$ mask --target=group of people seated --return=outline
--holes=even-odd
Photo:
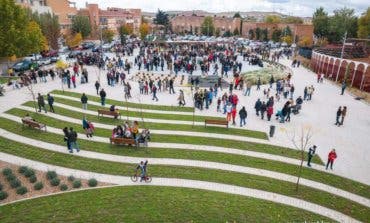
[[[113,129],[112,134],[112,138],[123,138],[134,139],[137,144],[143,143],[147,147],[147,143],[150,139],[150,131],[147,129],[143,129],[141,133],[139,133],[139,123],[136,121],[134,121],[132,126],[130,126],[130,122],[126,121],[123,126],[119,125],[115,128]]]

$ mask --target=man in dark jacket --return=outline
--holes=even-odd
[[[99,81],[97,81],[95,82],[95,86],[97,94],[98,95],[99,95],[99,91],[100,85]]]
[[[261,102],[259,98],[256,102],[254,107],[256,111],[256,115],[259,116],[259,112],[261,109],[262,102]]]
[[[73,149],[76,149],[78,153],[80,150],[77,143],[77,135],[76,130],[75,132],[71,126],[70,129],[68,136],[68,140],[70,144],[70,151],[68,152],[73,153]]]
[[[37,97],[38,105],[39,109],[38,112],[41,112],[41,106],[44,110],[46,114],[47,112],[45,105],[44,97],[39,93],[38,94],[38,99]]]
[[[247,111],[246,112],[244,105],[240,111],[239,110],[240,122],[240,127],[243,127],[241,126],[246,125]]]
[[[308,157],[307,166],[311,167],[311,162],[312,158],[314,155],[316,151],[316,147],[317,148],[315,144],[314,146],[309,148],[308,155]]]
[[[55,112],[55,111],[53,107],[54,99],[50,94],[47,94],[47,99],[50,110],[50,112],[56,113]]]
[[[85,110],[87,110],[87,106],[88,98],[85,94],[84,92],[81,97],[82,108]]]
[[[100,92],[101,104],[103,106],[105,106],[105,103],[106,93],[103,88]]]
[[[261,114],[261,119],[264,119],[264,113],[266,112],[267,108],[265,101],[264,103],[263,101],[260,108]]]

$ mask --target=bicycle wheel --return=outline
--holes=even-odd
[[[151,176],[147,176],[145,182],[150,183],[152,181],[152,177]]]
[[[137,175],[133,175],[132,177],[131,175],[131,179],[133,182],[137,182],[138,178]]]

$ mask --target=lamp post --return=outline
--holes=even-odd
[[[346,31],[344,36],[342,48],[341,53],[341,55],[340,60],[341,58],[339,65],[337,73],[335,82],[339,81],[338,80],[340,70],[341,66],[341,63],[343,58],[344,50],[346,42],[347,35],[347,31]]]

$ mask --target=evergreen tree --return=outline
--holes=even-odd
[[[72,31],[75,33],[81,33],[83,39],[90,35],[91,31],[91,25],[88,17],[79,15],[75,16],[74,16],[72,20]]]

